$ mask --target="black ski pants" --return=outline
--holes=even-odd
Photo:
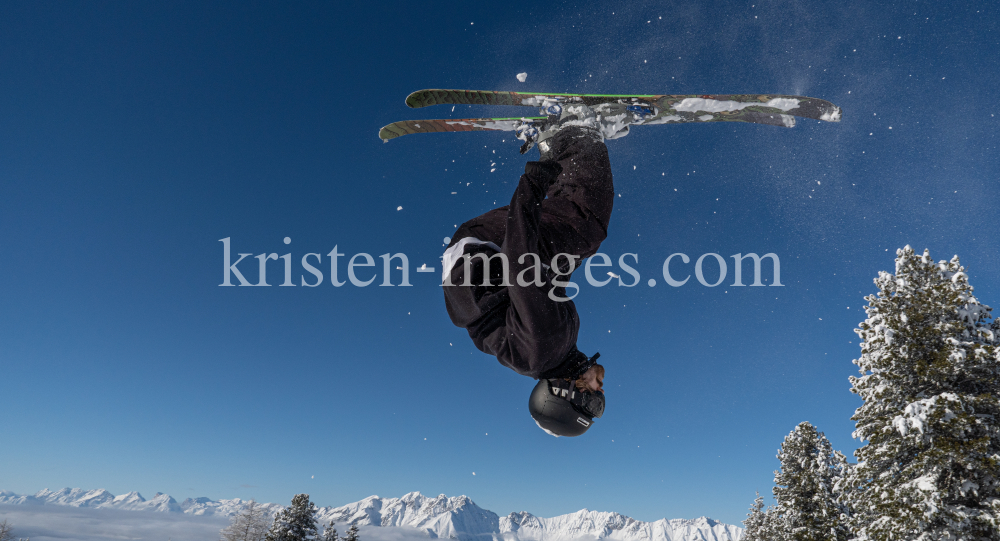
[[[556,181],[551,184],[541,205],[538,248],[541,261],[550,266],[555,254],[566,253],[586,258],[597,252],[602,241],[606,238],[614,200],[614,190],[607,146],[588,132],[576,127],[566,127],[546,141],[550,148],[545,157],[558,162],[563,169]],[[485,213],[462,224],[452,237],[452,244],[467,236],[502,245],[505,237],[509,206],[504,206]],[[565,265],[565,258],[560,258],[561,267]]]

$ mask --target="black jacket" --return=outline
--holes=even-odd
[[[543,286],[518,286],[517,278],[521,271],[534,265],[533,257],[526,257],[523,264],[517,261],[522,254],[538,254],[542,259],[552,250],[541,240],[542,203],[551,184],[563,169],[557,162],[528,162],[508,207],[497,209],[463,225],[451,242],[452,247],[464,238],[473,237],[482,242],[468,242],[462,251],[468,255],[480,253],[490,256],[498,253],[499,246],[509,262],[508,287],[503,287],[503,268],[499,258],[493,258],[489,270],[491,286],[482,285],[485,265],[481,257],[472,258],[469,265],[471,286],[465,286],[465,261],[459,258],[450,272],[450,285],[443,286],[448,313],[455,325],[466,328],[477,349],[497,357],[499,362],[520,374],[535,378],[576,378],[593,363],[576,348],[579,319],[574,303],[568,300],[557,302],[549,298],[554,272],[547,268]],[[557,286],[552,293],[558,298],[565,298],[567,292]],[[526,282],[534,279],[532,270],[525,275]],[[552,261],[540,259],[547,267]],[[562,275],[560,282],[570,279]]]

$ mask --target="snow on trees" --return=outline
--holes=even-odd
[[[321,541],[340,541],[337,530],[335,528],[335,523],[331,520],[327,526],[324,529],[321,539]]]
[[[845,541],[849,538],[845,520],[847,511],[838,501],[835,485],[848,469],[847,461],[842,453],[833,450],[825,435],[808,422],[802,422],[785,438],[778,455],[782,468],[775,472],[775,486],[773,490],[776,501],[775,513],[780,516],[785,526],[789,539],[796,541]]]
[[[352,524],[346,533],[345,538],[344,536],[344,541],[359,541],[359,530],[357,525]]]
[[[263,541],[268,531],[268,512],[252,498],[242,510],[233,517],[229,526],[221,531],[221,541]]]
[[[798,425],[784,440],[777,456],[782,467],[775,472],[773,493],[777,504],[765,510],[762,496],[758,495],[744,524],[746,528],[742,541],[846,541],[849,537],[846,522],[847,511],[844,505],[838,502],[839,496],[836,490],[838,480],[844,476],[848,466],[846,459],[842,453],[833,450],[827,438],[807,421]]]
[[[978,302],[958,257],[935,263],[927,250],[919,256],[909,246],[897,251],[895,275],[882,271],[875,280],[880,292],[867,297],[867,318],[856,331],[863,341],[861,358],[854,360],[862,375],[851,378],[852,390],[865,401],[852,418],[856,423],[855,438],[868,442],[855,452],[858,462],[844,484],[852,510],[851,528],[858,541],[1000,539],[1000,376],[1000,361],[996,325],[988,326],[990,308]]]
[[[277,514],[266,536],[266,541],[313,541],[318,539],[316,520],[317,507],[310,501],[308,494],[299,494],[293,497],[290,507],[284,509]]]
[[[745,529],[739,541],[787,541],[787,529],[783,527],[782,521],[773,507],[765,509],[763,499],[758,492],[747,519],[743,522]]]
[[[6,519],[0,522],[0,541],[13,541],[13,528],[11,524],[10,525]]]

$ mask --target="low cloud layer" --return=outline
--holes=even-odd
[[[0,506],[0,520],[6,519],[13,527],[15,538],[29,538],[33,541],[101,541],[114,540],[213,541],[219,538],[219,531],[229,523],[228,518],[194,516],[99,509],[47,506]]]
[[[6,519],[14,528],[14,538],[29,538],[33,541],[105,541],[114,540],[185,541],[214,541],[218,539],[220,530],[229,524],[229,518],[192,515],[50,506],[22,506],[0,505],[0,521]],[[430,538],[425,532],[412,528],[389,528],[361,527],[362,541],[425,541]]]

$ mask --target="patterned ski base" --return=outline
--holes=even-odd
[[[510,118],[427,119],[395,122],[380,129],[379,136],[385,142],[404,135],[420,133],[471,131],[516,131],[528,124],[543,131],[549,117],[516,117]],[[795,127],[795,118],[789,115],[761,113],[753,111],[737,111],[730,113],[698,114],[688,113],[680,113],[674,118],[652,117],[645,120],[636,120],[629,126],[658,124],[696,122],[744,122],[786,127]]]
[[[840,121],[841,109],[828,101],[810,97],[786,95],[760,94],[674,95],[611,95],[589,94],[532,93],[492,91],[430,89],[414,92],[407,97],[406,102],[409,107],[416,108],[439,104],[502,105],[530,106],[543,108],[551,104],[568,103],[581,103],[589,106],[605,103],[618,103],[651,110],[655,108],[655,115],[664,117],[683,112],[706,113],[749,111],[773,114],[784,114],[826,121]]]
[[[761,94],[679,95],[614,95],[430,89],[414,92],[408,96],[406,102],[412,109],[441,104],[508,105],[537,107],[543,115],[558,115],[564,104],[580,103],[590,106],[608,103],[624,104],[633,117],[630,125],[645,125],[702,122],[735,121],[790,127],[795,125],[794,116],[837,123],[841,117],[840,108],[825,100],[800,96]],[[407,134],[448,131],[468,131],[491,130],[515,131],[528,124],[543,130],[545,117],[513,118],[444,119],[397,122],[381,128],[379,135],[384,141]]]

